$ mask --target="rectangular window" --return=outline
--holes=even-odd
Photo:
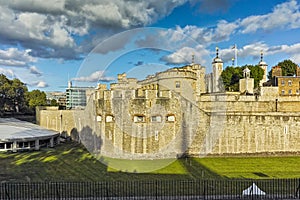
[[[285,81],[283,79],[281,82],[282,87],[283,86],[285,85]]]
[[[297,95],[299,95],[299,89],[297,89],[296,92]]]
[[[180,88],[180,81],[176,81],[175,84],[176,88]]]
[[[6,145],[6,149],[11,149],[13,145],[13,143],[7,143]]]
[[[291,89],[288,91],[289,95],[293,94],[292,93],[292,90]]]
[[[174,122],[175,120],[175,116],[173,115],[170,115],[166,116],[166,121],[169,122]]]
[[[292,86],[292,81],[290,79],[288,82],[288,86]]]
[[[113,122],[113,116],[109,115],[107,116],[106,117],[106,122]]]
[[[102,116],[98,115],[96,118],[96,120],[97,122],[101,122],[102,120]]]
[[[284,95],[285,93],[284,89],[283,91],[282,89],[281,94]]]
[[[145,117],[144,116],[140,116],[136,115],[135,117],[134,115],[134,122],[138,122],[136,123],[141,122],[145,122]]]
[[[152,116],[151,118],[151,122],[161,122],[162,121],[162,117],[160,116]]]

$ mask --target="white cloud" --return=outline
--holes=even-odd
[[[27,63],[37,62],[37,59],[33,57],[30,55],[28,54],[32,51],[29,49],[23,50],[19,50],[16,48],[9,48],[5,50],[1,50],[0,48],[0,65],[9,66],[26,66],[29,64]]]
[[[16,77],[16,76],[13,70],[11,69],[0,68],[0,74],[4,74],[7,78],[12,79]]]
[[[273,12],[264,15],[260,15],[250,16],[241,20],[240,24],[242,33],[251,33],[255,32],[260,29],[263,30],[267,30],[265,31],[272,30],[278,28],[299,28],[300,26],[300,17],[299,6],[296,0],[292,0],[278,5],[274,8]]]
[[[238,32],[244,34],[249,33],[253,33],[259,30],[259,29],[263,30],[268,31],[279,28],[287,28],[287,29],[300,27],[300,15],[299,6],[295,0],[293,0],[277,5],[272,12],[264,15],[255,15],[247,17],[243,19],[239,19],[233,22],[228,22],[224,20],[220,20],[215,27],[210,28],[206,28],[188,25],[184,27],[176,26],[175,31],[173,29],[169,29],[161,33],[161,36],[164,37],[166,42],[175,43],[186,39],[186,37],[190,37],[200,44],[208,46],[214,43],[217,43],[229,40],[232,35]],[[249,52],[252,47],[250,46],[245,46],[241,53],[249,53],[253,54],[253,52]],[[153,43],[155,38],[148,38],[149,43]],[[161,38],[157,38],[157,40],[162,41]],[[257,46],[256,49],[264,47]],[[147,39],[143,40],[147,42]]]
[[[96,71],[94,72],[88,76],[83,76],[74,78],[71,80],[82,82],[95,82],[100,81],[109,82],[114,80],[114,78],[112,77],[107,77],[104,75],[104,71]]]
[[[49,87],[49,85],[44,81],[35,81],[37,82],[32,82],[27,84],[32,87],[43,88]]]
[[[284,53],[290,56],[290,59],[294,61],[296,63],[300,63],[300,53],[299,55],[300,49],[300,43],[295,43],[297,44],[287,45],[281,45],[270,47],[269,46],[268,53],[269,55],[280,53]]]
[[[88,0],[84,1],[80,0],[56,0],[50,3],[43,0],[16,0],[12,1],[0,0],[0,26],[5,28],[0,29],[0,42],[3,44],[12,45],[19,44],[27,49],[32,49],[30,53],[31,57],[74,59],[78,59],[81,53],[89,50],[96,46],[94,42],[114,34],[125,29],[145,26],[150,25],[162,18],[170,14],[176,7],[180,6],[190,0],[179,0],[165,1],[157,0],[141,1],[119,0]],[[185,35],[190,37],[197,41],[197,43],[205,46],[229,40],[232,35],[237,32],[244,34],[254,33],[259,30],[268,31],[279,28],[300,28],[300,17],[299,6],[296,0],[292,0],[278,5],[269,14],[251,16],[231,22],[220,20],[215,27],[206,28],[194,26],[176,27],[176,31],[172,30],[172,34],[166,34],[169,43],[179,41]],[[75,37],[84,36],[89,39],[80,43],[76,43]],[[90,33],[92,27],[97,38],[92,39]],[[213,5],[210,1],[209,5],[202,4],[209,7]],[[153,38],[147,41],[153,42]],[[227,7],[228,2],[223,5]]]
[[[213,43],[217,43],[223,41],[229,40],[231,35],[235,32],[238,27],[238,23],[234,22],[230,23],[224,20],[220,20],[215,28],[205,28],[194,26],[192,26],[188,25],[182,28],[178,26],[176,27],[176,31],[172,31],[172,29],[170,29],[161,35],[169,36],[167,40],[169,40],[172,42],[177,42],[182,40],[186,38],[186,37],[190,37],[196,41],[198,43],[203,45],[208,46]]]
[[[36,85],[36,87],[40,88],[44,88],[49,86],[46,82],[42,81],[39,81]]]
[[[26,62],[14,60],[8,60],[0,59],[0,65],[5,66],[20,66],[25,67],[27,65]]]
[[[204,46],[200,45],[199,45],[194,48],[190,47],[184,47],[173,53],[166,56],[162,57],[162,60],[166,62],[168,64],[184,64],[191,63],[192,61],[192,55],[194,55],[195,61],[195,63],[200,63],[203,65],[207,64],[208,63],[207,58],[209,58],[209,51],[204,48]]]
[[[32,49],[32,55],[37,57],[50,58],[78,59],[81,50],[85,50],[88,48],[81,47],[76,42],[74,38],[78,36],[90,35],[90,28],[93,27],[93,31],[101,38],[118,32],[125,29],[144,26],[151,24],[171,13],[173,9],[187,2],[189,0],[182,0],[162,1],[158,0],[144,1],[114,0],[100,0],[102,1],[88,0],[84,1],[78,0],[56,0],[51,2],[42,0],[29,0],[25,2],[22,0],[16,0],[12,1],[0,0],[0,26],[5,28],[0,29],[0,41],[3,44],[12,44],[19,43],[23,47]],[[88,41],[81,44],[87,45]]]
[[[257,42],[258,43],[249,44],[241,47],[237,46],[237,52],[238,58],[244,58],[248,57],[259,58],[260,54],[261,50],[262,51],[266,52],[269,48],[265,43]],[[235,49],[231,48],[234,46],[231,46],[226,49],[222,49],[220,52],[220,57],[222,58],[223,62],[226,62],[231,61],[235,54]]]
[[[238,48],[237,55],[238,53],[238,59],[243,59],[248,57],[252,57],[255,60],[259,61],[260,53],[262,51],[263,51],[265,56],[269,56],[279,54],[288,55],[290,60],[291,59],[296,63],[300,63],[300,53],[299,55],[300,49],[300,43],[298,43],[290,45],[281,45],[269,46],[268,44],[261,42],[256,42],[258,43],[248,44],[246,45]],[[222,58],[223,62],[229,62],[234,56],[235,51],[232,47],[225,48],[220,50],[220,57]]]
[[[162,58],[165,61],[170,64],[175,64],[186,63],[185,59],[190,58],[193,51],[195,52],[196,59],[198,57],[202,64],[206,64],[207,62],[205,56],[209,56],[208,51],[204,49],[212,44],[228,40],[229,40],[231,35],[235,32],[238,27],[237,22],[229,23],[224,20],[220,20],[215,28],[203,28],[195,26],[188,25],[184,27],[176,26],[175,30],[173,29],[167,29],[158,31],[159,36],[156,34],[148,35],[144,38],[135,43],[140,47],[154,47],[156,48],[161,47],[161,49],[167,50],[176,52]]]
[[[29,69],[30,73],[33,74],[38,75],[36,76],[41,76],[42,74],[38,69],[36,66],[30,66]]]
[[[65,3],[65,0],[55,0],[50,3],[48,1],[42,0],[25,0],[27,1],[21,0],[14,0],[12,1],[0,0],[1,5],[5,5],[17,10],[22,11],[28,12],[47,13],[58,13],[63,12]]]

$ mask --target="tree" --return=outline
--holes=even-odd
[[[23,110],[25,109],[27,105],[26,101],[25,96],[28,91],[28,90],[25,84],[18,79],[13,79],[12,82],[11,88],[13,96],[12,95],[12,100],[14,104],[17,111],[21,110],[19,109]]]
[[[50,106],[58,106],[57,100],[53,99],[51,99],[50,104]]]
[[[250,71],[250,78],[253,78],[254,80],[254,88],[258,88],[260,80],[262,80],[263,79],[264,71],[262,68],[257,65],[253,66],[254,65],[247,65],[242,67],[244,70],[247,66]]]
[[[28,104],[31,109],[33,109],[37,106],[40,106],[47,105],[46,95],[45,92],[38,90],[33,90],[29,92],[27,92],[26,97]]]
[[[25,84],[18,79],[9,80],[5,75],[1,74],[0,75],[0,101],[1,111],[17,111],[17,112],[26,108],[25,94],[28,90]]]
[[[222,80],[226,91],[238,91],[239,89],[239,79],[243,77],[242,70],[240,67],[236,67],[228,66],[230,67],[226,67],[223,71],[221,75],[221,78]]]
[[[290,60],[285,60],[283,61],[278,63],[277,66],[280,66],[282,71],[282,76],[293,76],[297,73],[296,72],[298,65],[293,62]],[[268,74],[268,78],[271,79],[272,79],[272,70],[270,70]]]
[[[9,81],[5,75],[1,74],[0,75],[0,108],[2,112],[5,110],[6,105],[8,101],[7,92],[8,89],[10,84]]]
[[[254,86],[256,89],[259,85],[260,80],[262,80],[264,72],[262,68],[261,69],[258,65],[252,66],[254,65],[245,65],[241,67],[234,67],[230,66],[226,68],[223,71],[221,75],[222,80],[226,91],[239,91],[239,81],[242,77],[243,79],[243,71],[247,66],[251,72],[250,73],[250,78],[253,78],[254,80]]]

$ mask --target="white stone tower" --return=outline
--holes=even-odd
[[[259,84],[261,86],[263,86],[263,83],[266,82],[267,82],[267,70],[268,64],[267,66],[266,62],[263,61],[263,51],[261,51],[261,58],[259,64],[258,62],[259,67],[260,67],[264,70],[264,74],[262,79]]]
[[[213,73],[212,81],[213,87],[213,92],[219,92],[221,91],[219,83],[221,74],[223,70],[223,62],[219,56],[219,50],[217,46],[216,49],[216,56],[213,61],[212,63]]]
[[[253,91],[254,87],[254,79],[249,77],[251,72],[248,68],[247,66],[243,71],[243,74],[244,78],[239,80],[239,90],[241,93],[248,94],[253,94],[254,90]]]

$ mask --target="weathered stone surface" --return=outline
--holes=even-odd
[[[204,69],[197,65],[178,68],[159,73],[142,81],[138,81],[134,79],[127,79],[125,75],[120,76],[120,82],[114,84],[110,91],[100,85],[90,100],[85,110],[61,110],[45,109],[37,110],[37,120],[41,126],[68,134],[85,144],[90,151],[99,153],[106,156],[121,158],[140,159],[175,157],[184,154],[190,154],[196,156],[202,156],[208,154],[226,154],[276,152],[300,152],[300,96],[279,96],[273,88],[261,88],[261,95],[244,95],[234,92],[205,94]]]

